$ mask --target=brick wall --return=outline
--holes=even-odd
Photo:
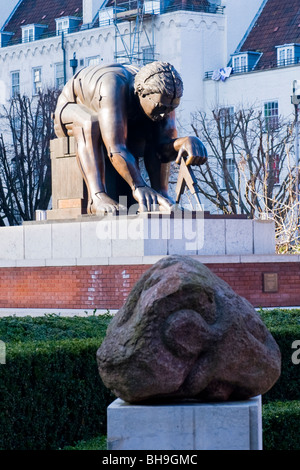
[[[280,263],[246,263],[222,265],[213,264],[208,266],[214,273],[226,281],[236,292],[244,297],[252,303],[256,307],[293,306],[300,306],[300,263]],[[263,292],[263,273],[277,273],[278,277],[278,292],[269,293]]]
[[[135,265],[76,266],[24,267],[0,268],[0,308],[91,309],[117,309],[121,307],[134,284],[150,265]],[[300,306],[300,263],[277,262],[279,263],[216,263],[207,265],[212,271],[227,282],[239,294],[245,297],[256,307],[289,306]],[[278,293],[263,293],[263,273],[271,273],[278,273]]]

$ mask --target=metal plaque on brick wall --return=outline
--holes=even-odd
[[[278,292],[278,273],[263,273],[263,291],[267,293]]]

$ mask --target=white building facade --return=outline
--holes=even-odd
[[[171,62],[182,75],[184,86],[184,94],[178,114],[179,123],[184,127],[189,125],[191,113],[200,108],[205,107],[210,100],[206,96],[209,85],[203,81],[206,71],[226,66],[229,54],[228,47],[228,36],[226,8],[220,1],[209,1],[206,6],[193,6],[193,2],[186,7],[182,3],[163,10],[162,2],[146,0],[143,6],[143,13],[137,25],[137,15],[127,16],[122,13],[122,5],[119,9],[124,16],[115,24],[114,19],[113,6],[101,8],[102,0],[83,0],[81,6],[82,18],[63,15],[56,19],[56,31],[47,38],[45,25],[37,23],[22,24],[22,38],[19,43],[9,42],[9,31],[3,26],[1,34],[0,63],[0,100],[3,105],[16,93],[34,95],[40,90],[54,87],[59,88],[71,77],[75,69],[71,67],[71,60],[76,57],[78,69],[89,64],[99,63],[104,65],[117,60],[121,62],[135,61],[135,53],[138,47],[138,60],[141,65],[154,59]],[[250,24],[254,13],[252,8],[248,14],[245,10],[243,24]],[[227,0],[229,10],[234,11],[235,0]],[[236,43],[239,28],[234,33]],[[123,53],[129,46],[129,54]],[[137,27],[141,29],[136,34]],[[245,0],[239,1],[246,4]],[[261,2],[256,0],[257,5]]]

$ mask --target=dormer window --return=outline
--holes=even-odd
[[[34,26],[29,26],[31,27],[23,27],[22,30],[22,42],[24,43],[34,41]]]
[[[247,59],[247,55],[245,54],[238,54],[233,57],[233,69],[234,73],[238,73],[247,72],[248,68]]]
[[[261,52],[251,51],[245,51],[247,52],[242,52],[236,53],[232,55],[232,63],[233,73],[243,73],[248,72],[254,69],[258,61],[261,56]]]
[[[300,62],[300,44],[286,44],[284,45],[276,46],[277,50],[277,66],[281,67],[290,65],[295,64]]]
[[[70,33],[74,31],[78,28],[81,18],[74,17],[68,16],[64,16],[66,17],[55,18],[56,24],[56,34],[59,35],[63,33],[65,34]]]
[[[57,35],[61,34],[62,32],[67,33],[68,33],[69,29],[69,18],[59,18],[61,19],[56,19],[56,31]]]
[[[14,34],[14,33],[3,31],[1,32],[0,33],[0,47],[4,47],[8,45],[8,44],[11,39],[11,38]]]
[[[28,24],[30,25],[25,25],[21,27],[22,29],[22,42],[25,43],[34,41],[40,38],[44,31],[47,27],[46,25],[34,24]]]

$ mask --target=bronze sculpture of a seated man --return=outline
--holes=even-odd
[[[88,214],[113,213],[118,210],[117,194],[121,194],[117,186],[124,182],[139,206],[139,211],[170,210],[174,203],[168,195],[168,186],[170,167],[170,162],[175,160],[179,163],[182,157],[186,157],[186,165],[201,165],[207,160],[207,153],[203,143],[195,136],[178,138],[175,123],[175,109],[179,105],[183,90],[181,77],[171,64],[163,62],[152,62],[139,69],[131,65],[114,64],[105,66],[90,66],[82,69],[67,82],[58,100],[55,116],[55,132],[58,137],[74,136],[77,144],[77,159],[88,190]],[[140,157],[144,158],[145,167],[149,176],[150,186],[143,180],[138,162]],[[112,170],[119,179],[112,182]]]

